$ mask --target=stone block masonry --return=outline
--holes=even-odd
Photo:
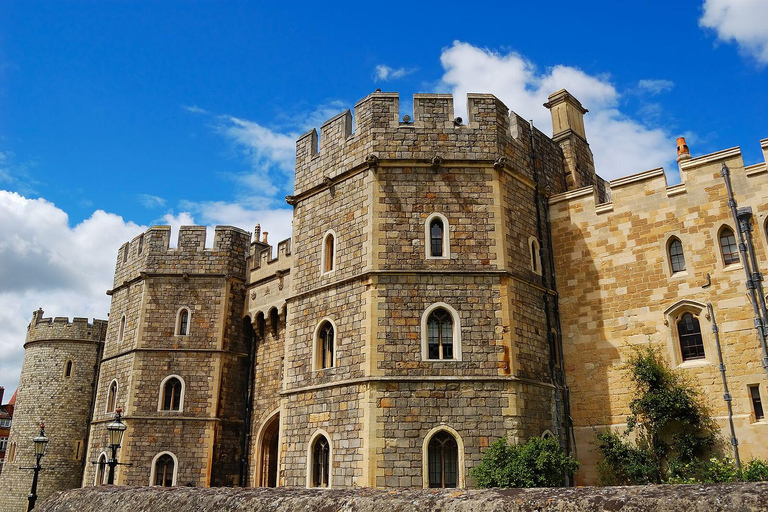
[[[88,422],[92,413],[93,395],[97,372],[107,328],[107,322],[103,320],[88,321],[84,318],[44,318],[42,309],[34,312],[26,337],[25,354],[9,441],[15,455],[12,460],[6,459],[0,481],[3,497],[0,509],[10,512],[25,511],[31,486],[33,471],[18,468],[35,466],[33,438],[38,435],[41,423],[45,423],[46,431],[49,441],[42,466],[50,470],[39,472],[38,495],[41,500],[60,490],[79,487],[86,460],[85,451],[88,439]]]

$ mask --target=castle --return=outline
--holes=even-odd
[[[220,225],[209,248],[204,227],[182,226],[174,248],[168,226],[155,226],[122,246],[117,257],[109,321],[43,317],[42,309],[32,315],[9,445],[13,457],[0,477],[8,510],[24,510],[31,475],[17,467],[32,461],[32,438],[43,418],[51,441],[44,463],[56,470],[40,473],[40,498],[62,488],[103,484],[109,451],[106,428],[120,408],[127,428],[118,454],[117,485],[356,487],[471,487],[469,472],[495,438],[525,439],[551,435],[583,462],[576,482],[595,483],[594,429],[623,427],[632,390],[620,366],[633,346],[649,344],[661,348],[671,363],[695,379],[724,430],[728,426],[715,334],[710,327],[716,318],[741,456],[768,456],[761,398],[766,394],[766,376],[739,246],[740,238],[720,169],[727,166],[738,206],[752,208],[753,242],[760,263],[767,260],[768,169],[765,162],[745,167],[738,147],[692,159],[683,140],[678,148],[682,184],[668,186],[661,168],[608,182],[597,176],[584,127],[585,108],[564,89],[549,96],[554,136],[542,134],[491,94],[468,94],[468,120],[454,117],[451,95],[415,94],[413,118],[399,119],[399,95],[376,91],[357,103],[353,114],[345,111],[296,141],[295,194],[285,199],[294,209],[292,238],[270,247],[266,234]],[[768,158],[768,138],[760,144]]]

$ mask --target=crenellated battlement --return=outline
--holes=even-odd
[[[249,232],[233,226],[216,226],[212,248],[206,248],[207,228],[204,226],[180,226],[176,247],[171,247],[171,226],[154,226],[123,245],[119,249],[116,265],[114,285],[117,286],[138,276],[141,272],[152,273],[219,273],[244,277],[245,261],[251,237]]]
[[[29,324],[25,343],[44,340],[54,341],[59,340],[73,340],[99,342],[105,339],[108,320],[93,319],[90,323],[87,318],[75,317],[70,321],[68,317],[45,318],[43,309],[39,309],[33,313],[32,320]]]
[[[291,238],[278,242],[277,249],[277,254],[273,257],[273,246],[262,243],[251,243],[251,253],[249,257],[248,266],[250,271],[249,282],[256,282],[280,273],[284,274],[290,269],[292,264],[291,243]]]
[[[763,186],[768,187],[768,166],[765,161],[745,167],[740,147],[734,147],[687,159],[680,163],[681,183],[669,185],[665,171],[661,167],[612,180],[606,185],[607,202],[600,202],[597,186],[588,186],[552,196],[548,203],[557,211],[569,210],[583,214],[606,215],[612,212],[639,211],[647,208],[658,209],[664,204],[671,204],[679,196],[684,203],[693,200],[698,204],[707,204],[713,200],[713,191],[721,189],[718,198],[724,197],[725,191],[720,172],[724,163],[731,172],[731,177],[743,192],[751,193]],[[768,138],[760,141],[764,154],[768,159]]]
[[[301,136],[296,143],[296,171],[295,194],[299,194],[357,165],[363,164],[370,155],[382,159],[431,159],[437,156],[449,160],[494,160],[511,152],[510,110],[497,98],[489,94],[467,94],[468,119],[462,120],[454,117],[453,96],[448,94],[416,94],[413,98],[413,119],[399,121],[399,94],[376,91],[360,100],[354,107],[354,124],[352,113],[348,110],[330,119],[320,129],[320,139],[315,129]]]

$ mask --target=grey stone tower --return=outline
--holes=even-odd
[[[91,324],[84,318],[75,318],[70,322],[67,317],[45,318],[42,309],[34,312],[25,341],[25,354],[17,396],[16,406],[9,441],[10,456],[0,477],[0,487],[4,494],[0,508],[6,512],[25,511],[32,480],[32,471],[18,469],[34,465],[34,449],[32,440],[39,432],[40,424],[44,421],[49,442],[41,465],[55,470],[42,471],[39,476],[38,491],[39,501],[60,490],[79,487],[86,459],[85,452],[95,384],[103,343],[107,329],[107,321],[95,320]]]

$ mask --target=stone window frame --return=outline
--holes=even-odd
[[[84,440],[80,439],[75,441],[75,443],[72,460],[77,461],[81,460],[85,454],[85,449]]]
[[[716,351],[711,335],[711,329],[707,329],[706,325],[710,323],[710,316],[706,304],[688,299],[681,299],[670,306],[663,312],[664,318],[664,323],[667,328],[668,348],[670,359],[676,368],[694,368],[713,364],[712,358]],[[691,313],[699,322],[704,350],[704,357],[695,359],[683,360],[679,337],[677,329],[677,324],[685,313]]]
[[[541,434],[539,437],[542,439],[552,439],[556,440],[557,439],[554,433],[549,429],[545,429]]]
[[[333,229],[328,229],[323,236],[321,248],[321,263],[320,265],[321,275],[329,275],[336,271],[338,256],[338,237]],[[328,256],[327,244],[328,242],[328,237],[332,237],[332,250],[330,266],[326,271],[328,264],[327,260]]]
[[[757,423],[764,423],[768,422],[768,415],[766,415],[766,408],[760,383],[747,383],[746,386],[749,408],[749,420],[750,424]],[[757,389],[758,397],[760,400],[763,412],[763,418],[757,418],[754,400],[752,396],[752,389]]]
[[[457,463],[458,475],[456,489],[466,488],[465,449],[463,440],[460,434],[454,429],[446,424],[442,424],[431,429],[424,437],[422,445],[422,484],[424,489],[429,489],[429,444],[433,436],[442,431],[452,435],[456,442],[458,447],[458,459]]]
[[[424,362],[434,363],[439,362],[454,362],[463,360],[462,352],[461,325],[459,314],[453,307],[443,302],[435,302],[427,307],[422,314],[420,323],[421,333],[421,360]],[[429,359],[428,355],[428,344],[429,340],[427,323],[430,315],[433,311],[440,308],[444,309],[451,315],[453,322],[453,353],[454,357],[451,359]]]
[[[68,359],[64,364],[63,377],[67,379],[71,378],[74,372],[74,363],[72,359]]]
[[[156,487],[155,481],[156,473],[156,465],[157,461],[161,456],[165,455],[169,455],[173,460],[174,464],[172,480],[171,487],[177,486],[177,481],[179,465],[177,456],[173,452],[165,450],[158,453],[154,456],[151,462],[151,468],[149,482],[149,486]]]
[[[528,248],[530,255],[530,262],[531,270],[537,275],[542,275],[543,271],[542,267],[541,254],[541,246],[538,238],[534,236],[530,236],[528,240]]]
[[[177,309],[176,318],[174,328],[174,336],[189,336],[191,329],[192,311],[190,307],[186,306],[182,306]],[[181,317],[183,312],[187,312],[187,318],[186,333],[180,333],[181,327]]]
[[[669,277],[681,277],[688,276],[688,261],[686,257],[686,252],[685,248],[686,246],[683,242],[682,237],[677,233],[671,233],[664,242],[663,252],[667,275]],[[680,242],[683,252],[683,257],[685,264],[685,270],[674,271],[672,263],[671,250],[671,246],[674,241]]]
[[[427,217],[424,223],[425,245],[425,258],[428,260],[447,260],[451,259],[450,234],[450,224],[447,218],[442,213],[434,212]],[[431,239],[430,226],[432,221],[437,218],[441,220],[443,224],[443,256],[433,256],[431,253]]]
[[[720,225],[715,232],[714,240],[715,240],[717,248],[717,258],[720,268],[724,270],[734,270],[742,268],[741,254],[738,251],[738,246],[740,242],[738,235],[738,231],[729,223],[727,222]],[[725,229],[729,229],[733,234],[737,248],[738,261],[730,264],[726,264],[724,259],[722,243],[721,242],[721,234]]]
[[[137,251],[137,255],[141,255],[143,253],[144,243],[144,234],[142,233],[139,238],[138,240]]]
[[[119,391],[119,384],[116,378],[111,380],[108,386],[107,391],[105,414],[110,414],[115,412],[117,408],[117,395]],[[111,391],[114,384],[114,393]],[[110,405],[112,406],[110,410]]]
[[[119,322],[119,324],[117,340],[118,343],[122,343],[124,341],[125,337],[125,333],[127,321],[125,312],[123,313]]]
[[[95,470],[93,486],[101,486],[106,485],[106,483],[108,472],[107,467],[108,457],[106,452],[102,451],[97,458],[97,462],[94,466]],[[100,470],[104,472],[101,473],[102,480],[99,484],[99,476]],[[104,462],[102,465],[101,461],[103,457]]]
[[[160,382],[158,401],[158,412],[169,413],[182,413],[184,409],[185,390],[186,386],[185,380],[180,376],[176,374],[169,374]],[[173,378],[175,378],[181,383],[181,389],[179,399],[179,410],[169,409],[163,409],[163,402],[165,394],[165,387],[168,381]]]
[[[126,243],[123,254],[122,262],[124,263],[127,262],[129,254],[130,246],[130,242]]]
[[[326,430],[318,428],[312,435],[307,446],[307,450],[306,487],[308,489],[331,489],[333,486],[333,465],[334,457],[333,438]],[[328,464],[328,483],[327,487],[316,487],[312,485],[312,471],[314,463],[314,447],[315,443],[319,437],[325,437],[329,447]]]
[[[339,332],[336,323],[329,317],[325,317],[319,321],[314,330],[312,338],[313,342],[312,355],[312,368],[313,372],[328,370],[337,367],[338,363]],[[320,366],[321,347],[321,341],[319,335],[321,328],[326,322],[332,326],[334,335],[333,344],[333,358],[332,365],[324,368]]]

